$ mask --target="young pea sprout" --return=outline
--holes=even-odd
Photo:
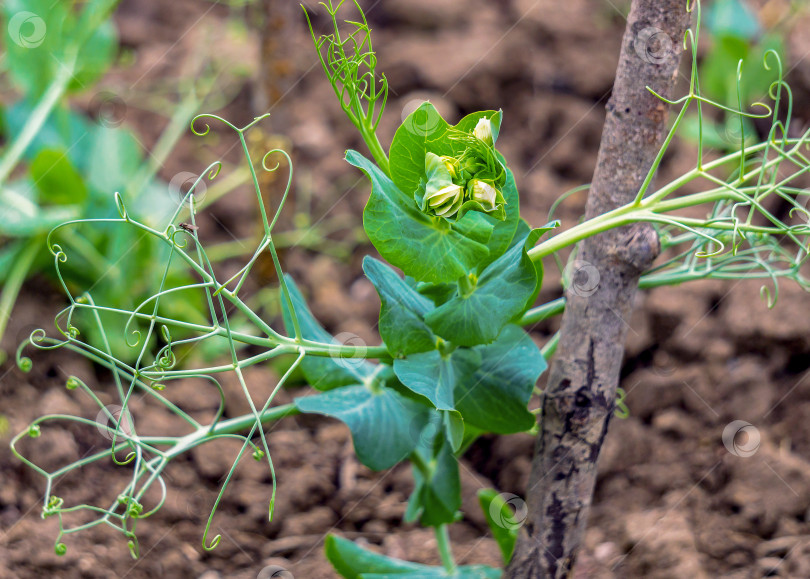
[[[446,388],[438,405],[429,400],[434,358],[441,366],[441,380],[457,371],[446,366],[455,354],[459,368],[480,363],[497,343],[487,339],[450,342],[445,332],[431,333],[443,315],[467,316],[466,309],[445,307],[459,296],[466,299],[499,275],[462,276],[458,282],[424,283],[420,288],[375,264],[377,282],[387,287],[386,306],[402,317],[422,349],[395,355],[385,344],[371,347],[335,344],[315,320],[285,277],[273,237],[292,184],[292,164],[286,152],[274,148],[261,158],[261,171],[274,172],[281,164],[268,165],[270,156],[282,155],[290,169],[285,190],[270,216],[244,134],[268,115],[240,128],[215,115],[204,114],[192,120],[192,132],[204,137],[212,120],[235,131],[249,168],[259,209],[263,232],[247,262],[227,279],[220,279],[198,234],[196,191],[203,181],[216,178],[222,165],[215,161],[199,177],[162,230],[131,218],[120,195],[116,194],[118,218],[74,220],[56,227],[47,238],[57,275],[70,304],[56,316],[57,338],[36,329],[17,351],[17,365],[29,372],[33,363],[22,352],[27,345],[44,350],[65,348],[110,371],[111,389],[121,407],[104,406],[101,393],[76,376],[68,377],[66,388],[85,394],[99,409],[98,420],[63,414],[42,415],[11,440],[15,455],[46,479],[42,517],[58,517],[59,527],[55,550],[65,554],[64,536],[104,524],[124,534],[133,556],[138,557],[137,522],[156,513],[167,497],[166,469],[171,460],[208,441],[230,439],[241,444],[210,512],[201,540],[206,551],[215,548],[221,535],[210,538],[214,517],[241,458],[248,452],[268,466],[272,478],[267,515],[272,519],[276,493],[276,474],[265,431],[266,424],[302,411],[296,404],[274,405],[275,398],[296,370],[314,359],[362,358],[382,361],[376,367],[364,361],[360,371],[337,365],[356,380],[345,388],[345,405],[353,413],[352,397],[365,388],[369,399],[413,412],[419,434],[430,424],[439,425],[441,444],[433,444],[423,457],[413,445],[402,444],[417,469],[420,484],[425,490],[439,470],[448,477],[457,458],[478,434],[467,440],[460,411],[453,408],[453,384]],[[807,260],[810,213],[800,181],[810,170],[810,130],[797,138],[789,137],[793,95],[782,77],[782,63],[775,51],[766,53],[764,67],[777,69],[778,77],[768,91],[774,105],[755,104],[756,113],[730,109],[701,96],[696,67],[697,32],[688,31],[683,41],[692,52],[692,73],[688,95],[665,103],[682,106],[634,202],[586,221],[534,245],[537,235],[552,230],[554,225],[521,234],[526,243],[508,245],[518,227],[516,214],[500,256],[506,265],[529,293],[536,290],[534,263],[608,229],[640,222],[653,223],[659,232],[664,258],[641,277],[640,287],[647,288],[700,279],[764,279],[762,296],[772,308],[784,277],[810,289],[801,269]],[[399,192],[376,132],[387,98],[388,82],[378,73],[367,20],[346,23],[351,31],[343,37],[336,15],[345,0],[324,3],[335,32],[313,39],[321,64],[345,113],[360,131],[380,169],[367,172],[375,185],[404,195],[391,195],[397,223],[378,216],[392,239],[414,224],[427,229],[440,219],[420,212],[411,191]],[[98,227],[133,227],[158,241],[166,250],[155,293],[130,310],[97,303],[91,288],[75,296],[59,268],[70,256],[57,241],[80,224]],[[742,141],[738,151],[705,161],[701,128],[695,168],[654,190],[652,181],[687,112],[694,105],[702,128],[704,106],[712,106],[748,119],[772,120],[766,140],[753,145]],[[107,448],[55,469],[44,469],[21,452],[20,441],[39,437],[51,424],[62,422],[96,429],[112,442]],[[114,500],[105,505],[68,505],[54,491],[61,476],[106,460],[129,474]],[[245,303],[244,284],[260,257],[269,252],[279,283],[279,299],[288,320],[286,335],[276,330]],[[494,181],[512,179],[507,163],[486,136],[447,128],[443,138],[467,145],[470,159]],[[199,421],[171,400],[172,381],[198,377],[211,386],[220,403],[209,422]],[[148,396],[187,427],[182,435],[143,435],[133,400]],[[253,403],[244,369],[283,356],[294,359],[262,405]],[[532,308],[523,298],[504,324],[529,342],[527,358],[534,343],[513,322],[526,326],[564,311],[564,298]],[[203,324],[164,312],[165,297],[180,292],[195,292],[203,298],[209,316]],[[245,415],[224,420],[225,396],[218,374],[234,373],[251,411]],[[225,361],[215,366],[184,367],[185,355],[192,347],[211,342],[225,345]],[[115,356],[106,316],[126,316],[123,339],[139,353],[129,364]],[[449,518],[433,524],[446,573],[456,572],[446,530]],[[487,242],[464,238],[466,228],[450,231],[449,227],[433,229],[475,249]],[[178,266],[193,272],[195,282],[175,285],[170,274]],[[390,435],[394,427],[382,420],[368,420],[366,436],[377,443],[375,424]],[[491,400],[469,390],[477,411],[485,412]],[[550,358],[560,341],[555,335],[536,356]],[[94,328],[100,343],[84,342],[79,328]],[[706,207],[706,216],[698,219],[678,212],[698,206]],[[92,515],[90,520],[73,524],[67,519],[79,512]],[[434,449],[443,454],[443,469],[432,467]],[[625,416],[624,393],[620,391],[616,412]],[[426,163],[420,155],[411,169],[420,172]],[[398,374],[391,364],[393,357],[406,368]],[[683,188],[704,185],[697,193],[683,193]],[[424,149],[424,157],[435,162],[436,154]],[[528,377],[529,396],[536,378]],[[236,314],[248,321],[237,326]],[[532,374],[519,368],[510,374]],[[353,154],[354,163],[368,170]]]

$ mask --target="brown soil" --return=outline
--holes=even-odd
[[[769,312],[759,296],[759,283],[705,282],[643,293],[631,325],[623,383],[631,417],[613,421],[599,465],[600,477],[576,577],[810,577],[810,385],[806,380],[810,354],[807,326],[810,298],[797,288],[783,283],[777,307]],[[0,393],[9,431],[0,435],[0,577],[255,577],[265,566],[280,565],[299,579],[335,577],[321,550],[325,533],[334,532],[373,546],[391,556],[438,564],[432,532],[400,521],[413,483],[407,465],[376,474],[356,462],[347,429],[335,421],[312,417],[287,418],[271,430],[269,441],[279,480],[274,521],[266,521],[269,473],[251,460],[240,466],[213,525],[224,538],[213,553],[201,549],[202,530],[235,446],[222,443],[201,447],[168,468],[169,497],[162,511],[139,525],[142,558],[132,561],[120,534],[100,528],[67,538],[68,554],[58,558],[53,551],[56,524],[39,518],[43,479],[14,459],[6,441],[38,415],[53,412],[95,414],[94,406],[63,387],[67,375],[75,374],[96,385],[107,377],[68,352],[36,353],[33,372],[24,375],[8,361],[0,369]],[[381,134],[390,136],[410,100],[429,98],[450,120],[473,110],[502,107],[506,115],[499,145],[515,171],[526,219],[536,225],[545,224],[551,202],[561,193],[590,179],[624,24],[622,16],[609,2],[530,0],[485,1],[415,0],[374,4],[369,10],[382,69],[393,88]],[[138,78],[145,88],[183,75],[194,55],[214,53],[255,71],[256,50],[226,23],[239,17],[220,6],[188,0],[172,3],[123,1],[117,17],[123,44],[136,57],[131,65],[117,67],[101,84],[130,102],[126,123],[151,148],[166,120],[137,106],[127,90]],[[287,55],[304,74],[278,108],[296,161],[296,188],[313,192],[313,218],[347,218],[356,229],[368,186],[341,159],[344,148],[365,149],[338,108],[301,29]],[[475,490],[489,486],[524,497],[532,452],[531,436],[483,437],[462,460],[465,520],[451,527],[455,555],[461,563],[499,564],[499,555],[476,501]],[[353,332],[374,344],[377,297],[359,269],[360,256],[372,249],[362,244],[346,261],[297,247],[284,252],[285,265],[312,297],[313,311],[332,332]],[[31,281],[15,309],[4,347],[10,348],[59,309],[62,299],[39,278]],[[250,190],[242,190],[212,207],[208,227],[215,239],[227,239],[226,230],[245,236],[256,221]],[[33,456],[45,466],[77,458],[100,439],[91,432],[56,427],[41,438]],[[120,471],[108,465],[60,480],[57,489],[69,504],[114,495]],[[720,434],[733,419],[751,422],[762,438],[759,450],[747,459],[726,451]],[[161,173],[164,178],[208,165],[213,153],[191,138],[184,140]],[[169,396],[200,417],[214,412],[218,398],[192,381],[172,385]],[[789,42],[800,95],[810,89],[810,61],[800,61],[806,41],[797,36]],[[257,400],[265,396],[278,378],[271,367],[254,367],[247,374]],[[222,114],[237,124],[250,121],[251,90],[246,86]],[[695,152],[681,144],[667,157],[662,179],[689,168]],[[140,423],[172,429],[160,408],[138,401]],[[569,227],[581,214],[584,197],[578,194],[563,205],[557,216]],[[235,383],[228,383],[230,417],[246,411]],[[233,162],[238,159],[223,132],[213,149]],[[558,275],[549,272],[543,298],[559,296]],[[551,321],[532,329],[539,344],[550,336],[557,322]],[[353,230],[344,228],[332,240],[352,244]],[[278,402],[287,402],[304,390],[282,391]]]

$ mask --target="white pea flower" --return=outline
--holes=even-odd
[[[425,201],[428,207],[432,209],[437,216],[446,217],[451,217],[457,213],[463,202],[463,189],[460,185],[450,184],[425,195]]]
[[[472,179],[468,185],[468,189],[470,198],[480,203],[484,207],[486,211],[491,211],[495,210],[500,197],[497,190],[492,184],[480,179]]]
[[[491,121],[486,118],[480,118],[473,132],[474,136],[490,146],[493,146],[493,138]]]

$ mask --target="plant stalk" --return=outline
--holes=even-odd
[[[600,275],[596,292],[579,295],[573,282],[567,290],[558,348],[551,365],[547,386],[540,397],[539,430],[527,493],[528,517],[519,531],[514,554],[503,576],[507,579],[571,578],[576,554],[582,545],[596,477],[596,463],[614,409],[627,329],[640,274],[651,265],[661,248],[651,224],[635,223],[628,227],[617,227],[643,218],[655,217],[654,209],[638,203],[639,213],[628,207],[647,183],[667,134],[667,105],[649,92],[647,86],[667,99],[672,92],[680,60],[683,39],[690,17],[682,0],[633,0],[622,44],[615,84],[607,109],[607,116],[583,224],[532,249],[534,260],[582,239],[576,258],[593,266]],[[642,41],[637,33],[647,27],[653,27],[672,40],[671,49],[650,59],[636,44]]]
[[[13,265],[0,294],[0,341],[2,340],[9,321],[11,317],[11,313],[22,285],[42,245],[43,241],[41,237],[36,237],[28,243],[28,245],[21,250]],[[0,364],[5,360],[6,354],[0,350]]]
[[[56,75],[27,120],[24,128],[13,141],[0,162],[0,188],[3,185],[34,138],[40,131],[54,109],[64,95],[75,70],[76,56],[74,55],[72,59],[63,63]]]
[[[439,552],[442,563],[449,576],[455,573],[457,568],[455,560],[452,553],[447,524],[443,524],[435,527],[435,533]]]

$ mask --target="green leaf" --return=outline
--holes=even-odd
[[[412,195],[425,175],[425,164],[426,152],[429,150],[438,155],[451,155],[454,151],[444,144],[444,136],[449,127],[448,123],[444,120],[432,104],[425,102],[409,115],[395,133],[389,152],[390,169],[393,181],[400,190]]]
[[[373,573],[362,573],[359,579],[431,579],[435,578],[452,579],[502,579],[502,570],[482,565],[474,565],[468,566],[457,567],[453,574],[448,574],[446,570],[442,567],[433,567],[428,571],[416,571],[405,573],[385,573],[381,574]]]
[[[408,514],[411,518],[405,521],[411,521],[419,517],[420,523],[424,526],[436,526],[454,522],[460,519],[461,515],[458,511],[461,506],[461,490],[458,461],[449,442],[442,436],[442,443],[435,457],[431,457],[424,449],[420,448],[415,449],[423,458],[423,462],[427,463],[429,472],[423,473],[418,467],[414,466],[413,471],[415,486],[414,490],[409,500]]]
[[[62,28],[72,19],[69,2],[52,3],[45,0],[7,0],[2,4],[4,41],[6,50],[6,64],[12,80],[26,94],[36,99],[44,92],[57,71],[65,38],[70,34]]]
[[[493,219],[478,211],[470,211],[450,226],[466,237],[483,244],[487,244],[491,238],[494,227]],[[477,203],[473,201],[468,203]]]
[[[34,137],[24,153],[24,158],[31,163],[43,150],[61,150],[65,151],[71,164],[81,173],[85,173],[88,156],[88,145],[91,139],[87,137],[92,133],[94,127],[82,116],[57,106]],[[6,110],[4,120],[8,126],[8,134],[13,135],[22,130],[28,122],[34,106],[28,100],[21,100]]]
[[[79,54],[78,62],[79,66],[73,76],[68,90],[81,91],[92,85],[105,74],[114,60],[118,49],[118,37],[116,28],[111,20],[107,20],[98,24],[92,35],[85,41]],[[96,5],[106,3],[96,1]]]
[[[62,149],[67,150],[70,161],[80,172],[84,171],[86,166],[88,149],[84,144],[88,142],[87,135],[92,131],[92,127],[86,119],[79,115],[57,106],[42,127],[37,133],[25,151],[24,156],[25,160],[32,161],[43,149]],[[22,131],[30,118],[34,105],[30,100],[22,99],[3,111],[3,121],[6,126],[6,135],[15,135]]]
[[[383,573],[396,574],[409,573],[417,571],[428,572],[431,567],[392,558],[369,551],[360,547],[353,542],[329,533],[325,540],[325,553],[327,558],[339,574],[346,579],[359,579],[362,573]]]
[[[488,432],[507,434],[530,430],[536,422],[535,416],[527,410],[527,406],[538,378],[547,369],[547,363],[540,351],[526,332],[518,326],[509,324],[505,327],[494,343],[473,348],[481,357],[481,364],[470,379],[457,382],[454,392],[455,407],[461,414],[465,422]]]
[[[429,422],[430,408],[404,397],[391,388],[379,387],[375,392],[363,385],[348,386],[313,396],[295,399],[295,404],[301,412],[322,414],[336,418],[344,422],[351,430],[356,454],[361,462],[373,470],[382,470],[390,467],[407,457],[414,449],[418,441],[412,432],[419,431]]]
[[[459,382],[465,380],[477,369],[481,362],[481,354],[475,351],[461,348],[448,355],[444,355],[435,350],[411,355],[404,359],[398,359],[394,361],[394,371],[397,376],[404,386],[428,399],[438,410],[455,410],[454,399],[454,389]]]
[[[91,136],[92,140],[89,146],[90,153],[88,167],[88,184],[97,191],[110,196],[117,191],[123,194],[128,193],[128,187],[133,177],[140,167],[142,156],[140,145],[130,132],[119,128],[110,128],[98,125],[94,130]]]
[[[515,519],[512,509],[506,501],[503,494],[499,494],[495,489],[480,489],[477,494],[483,512],[494,537],[502,553],[504,563],[508,564],[513,554],[520,525]]]
[[[420,294],[425,296],[431,300],[435,306],[445,303],[457,294],[458,290],[458,283],[452,283],[432,284],[428,283],[416,283],[416,289]]]
[[[106,71],[115,55],[117,48],[117,41],[115,29],[109,17],[116,3],[114,0],[92,0],[83,4],[80,14],[73,10],[73,2],[40,0],[7,0],[1,5],[5,22],[3,27],[8,69],[14,82],[31,98],[37,98],[43,94],[55,78],[67,67],[71,75],[68,89],[83,89],[90,85]]]
[[[436,338],[424,322],[424,315],[434,308],[433,304],[405,282],[389,266],[367,255],[363,261],[363,268],[367,277],[375,287],[380,297],[381,305],[379,320],[379,332],[389,351],[393,357],[400,357],[409,354],[431,350],[436,347]]]
[[[307,356],[301,361],[301,368],[309,383],[315,389],[324,391],[343,386],[362,383],[373,371],[373,366],[359,359],[345,359],[337,357]],[[335,343],[333,336],[326,331],[316,320],[307,306],[305,301],[293,280],[290,276],[284,276],[290,293],[290,297],[298,319],[303,338],[309,340],[328,344]],[[282,311],[285,327],[289,335],[294,335],[294,329],[291,316],[285,299],[282,299]]]
[[[525,310],[537,287],[537,270],[525,251],[527,246],[532,245],[540,233],[534,232],[529,234],[486,268],[469,295],[459,294],[428,314],[425,319],[428,325],[435,333],[457,345],[472,346],[494,341],[504,326]]]
[[[390,577],[395,577],[399,579],[419,579],[446,578],[451,577],[455,579],[499,579],[501,575],[501,570],[478,565],[459,567],[454,575],[448,576],[445,570],[441,567],[423,565],[385,556],[365,549],[350,541],[329,533],[325,541],[325,553],[327,558],[339,574],[346,579],[384,579]]]
[[[454,281],[474,268],[489,252],[486,246],[469,238],[452,228],[448,222],[442,218],[430,217],[420,211],[413,200],[396,187],[393,182],[372,163],[355,151],[347,151],[346,160],[367,174],[372,184],[372,192],[364,211],[363,221],[366,232],[374,246],[387,261],[418,281],[437,282]]]
[[[31,177],[39,193],[39,202],[58,205],[83,204],[87,198],[87,188],[81,176],[68,159],[66,151],[46,149],[40,152],[29,167]]]
[[[490,120],[493,140],[493,143],[496,143],[498,138],[503,116],[503,110],[494,111],[490,110],[485,111],[478,111],[467,115],[460,120],[455,126],[456,129],[465,132],[470,132],[474,130],[478,122],[482,118],[487,118]]]
[[[46,233],[61,223],[78,218],[80,214],[79,208],[75,206],[40,207],[36,203],[32,184],[18,181],[3,187],[0,191],[0,207],[4,208],[0,222],[0,234],[12,237],[27,237],[42,233]]]
[[[458,451],[461,446],[464,439],[465,426],[461,415],[457,411],[442,410],[442,417],[447,441],[449,442],[454,453]]]
[[[506,252],[510,246],[515,235],[520,217],[520,200],[513,173],[508,168],[506,172],[507,177],[502,193],[506,203],[503,208],[505,212],[505,219],[501,221],[494,220],[494,228],[487,243],[489,254],[479,265],[477,270],[480,274],[487,266]]]

